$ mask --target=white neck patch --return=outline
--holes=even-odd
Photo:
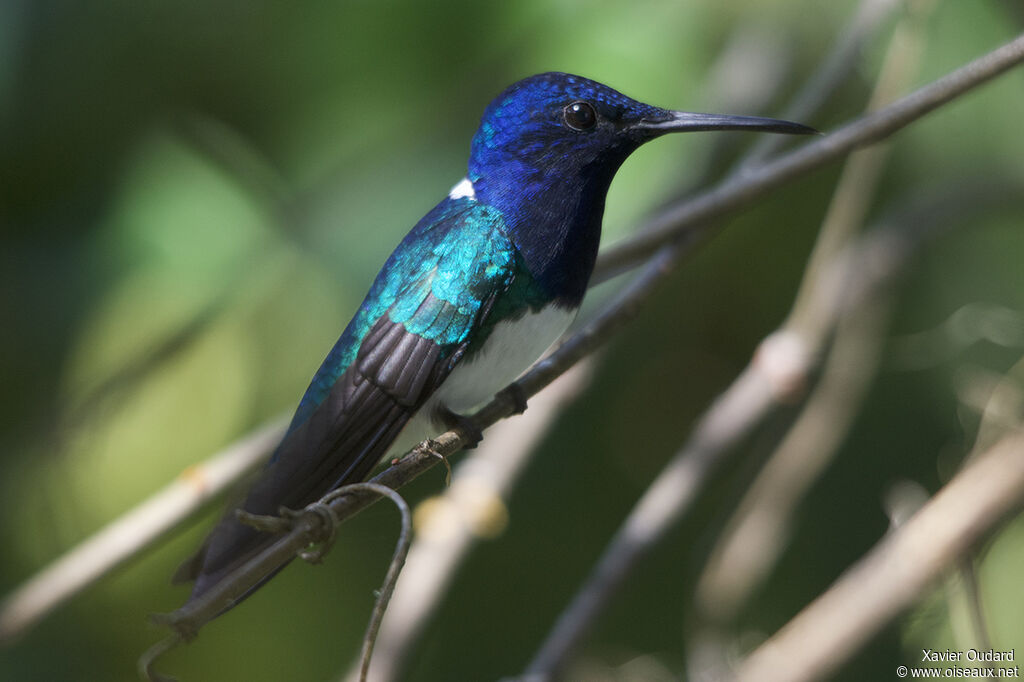
[[[451,189],[448,197],[452,199],[465,198],[476,200],[475,191],[472,183],[467,176],[465,177]]]

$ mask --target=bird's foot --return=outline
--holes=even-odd
[[[452,470],[451,465],[447,457],[439,451],[441,446],[437,441],[428,438],[419,443],[413,450],[416,452],[437,458],[444,464],[446,470],[445,485],[447,486],[451,484]]]
[[[460,434],[465,444],[464,449],[473,449],[480,443],[483,437],[482,430],[475,420],[468,416],[456,413],[446,407],[442,406],[437,409],[437,416],[441,422],[448,430],[457,430]]]
[[[431,438],[427,438],[416,445],[413,449],[414,452],[430,455],[443,459],[445,457],[440,452],[440,444],[435,440]]]
[[[527,408],[527,396],[525,391],[521,385],[517,382],[513,382],[508,386],[500,391],[496,397],[510,399],[514,406],[514,410],[513,414],[521,414],[525,412]]]

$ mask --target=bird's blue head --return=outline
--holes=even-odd
[[[468,175],[476,199],[497,207],[504,216],[512,237],[532,274],[553,296],[581,300],[596,256],[606,192],[615,173],[625,159],[643,143],[665,133],[692,130],[750,129],[772,132],[797,133],[815,132],[802,125],[768,119],[670,111],[639,102],[601,83],[570,74],[554,72],[532,76],[510,86],[488,105],[472,144]]]
[[[487,189],[533,193],[545,191],[546,185],[567,183],[586,184],[605,177],[608,181],[627,156],[642,143],[643,137],[630,125],[649,117],[658,118],[664,114],[663,110],[636,101],[604,85],[581,77],[560,73],[546,73],[529,77],[510,86],[487,107],[473,141],[469,171],[477,193]]]

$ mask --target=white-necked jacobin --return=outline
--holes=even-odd
[[[795,134],[816,133],[804,125],[772,119],[670,111],[635,101],[600,83],[565,73],[544,73],[516,82],[491,102],[472,141],[467,176],[409,232],[386,261],[357,312],[311,381],[276,452],[240,507],[253,514],[274,515],[281,507],[300,509],[339,486],[364,480],[383,456],[458,423],[458,414],[481,404],[523,372],[567,329],[583,299],[597,254],[606,195],[616,170],[638,146],[665,133],[736,129]],[[176,580],[194,579],[194,599],[277,538],[240,523],[230,510],[207,538],[199,552],[179,569]]]

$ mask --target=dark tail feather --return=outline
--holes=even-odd
[[[273,544],[280,536],[252,528],[241,523],[235,519],[226,517],[222,520],[197,552],[180,566],[172,578],[173,583],[195,582],[189,600],[196,599],[242,566],[248,561]],[[288,561],[270,572],[228,607],[225,611],[236,605],[254,592],[291,562]],[[211,556],[210,548],[219,546],[222,550]],[[226,543],[218,545],[218,541],[223,539]]]
[[[256,483],[241,508],[255,514],[274,515],[282,505],[291,509],[300,509],[341,485],[364,481],[409,419],[408,410],[393,404],[383,414],[375,414],[380,425],[366,433],[361,428],[357,438],[336,438],[325,448],[322,432],[312,439],[309,430],[318,426],[315,417],[287,437],[281,445],[279,454]],[[179,566],[172,579],[174,583],[195,581],[190,600],[197,598],[275,542],[279,535],[258,530],[238,521],[232,508],[220,521],[196,553]],[[241,602],[282,569],[284,564],[264,577],[226,610]],[[301,451],[312,457],[303,460],[304,466],[295,466],[297,459],[294,455]]]

